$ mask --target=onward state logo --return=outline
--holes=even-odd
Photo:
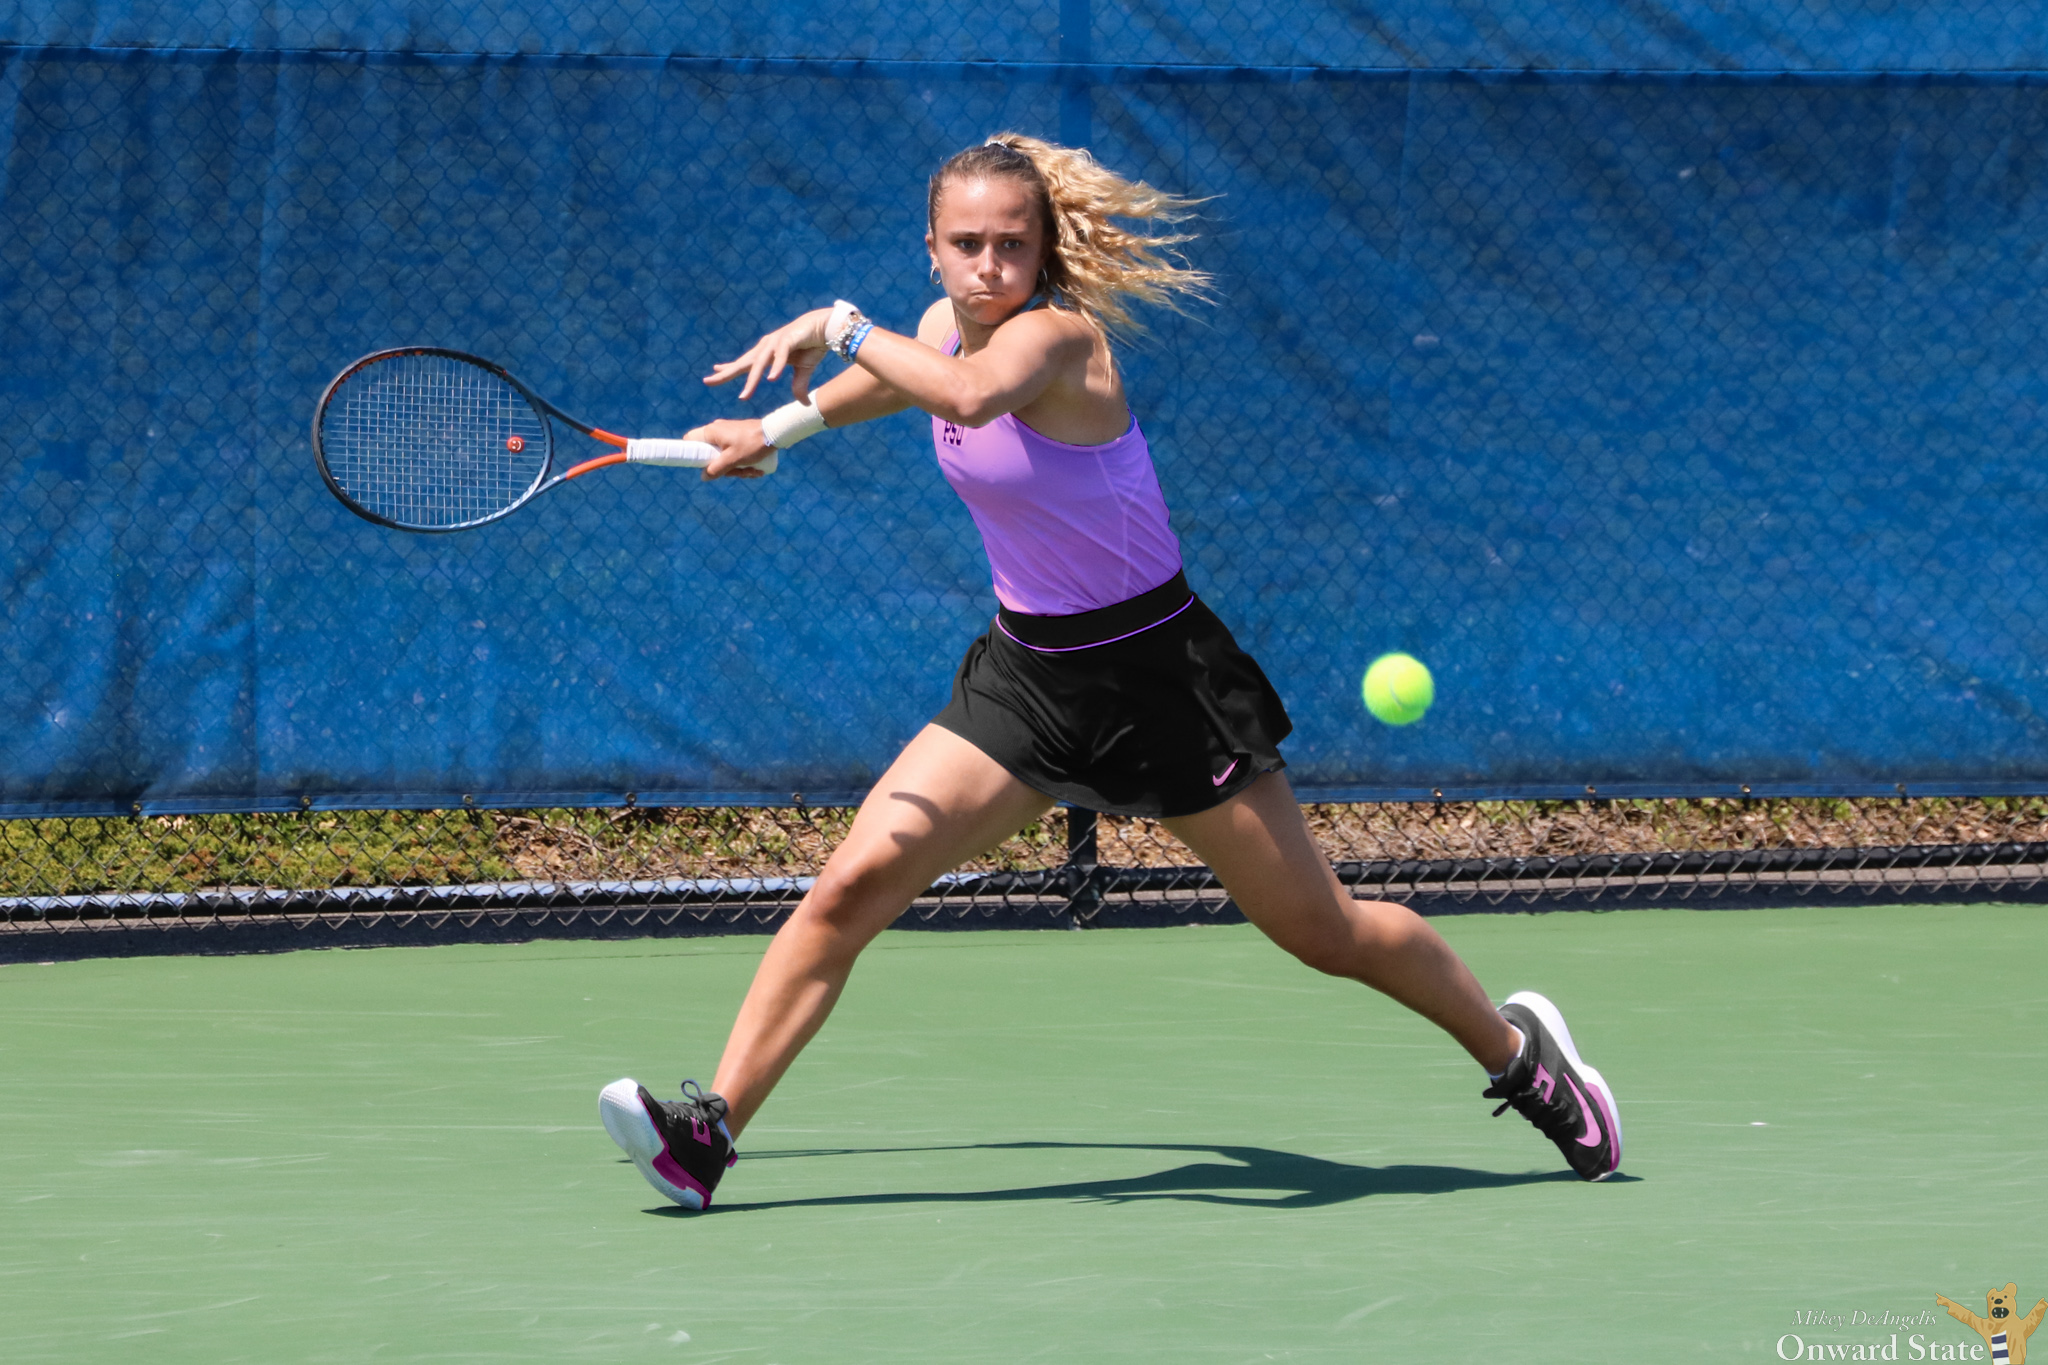
[[[1777,1341],[1777,1355],[1782,1360],[1906,1361],[1971,1361],[1999,1365],[2025,1365],[2027,1340],[2048,1314],[2048,1300],[2039,1300],[2025,1319],[2016,1319],[2017,1285],[2013,1283],[1986,1292],[1987,1312],[1983,1317],[1939,1294],[1935,1299],[1951,1316],[1977,1333],[1982,1342],[1935,1341],[1913,1331],[1902,1344],[1897,1330],[1884,1339],[1856,1342],[1808,1340],[1798,1333],[1787,1333]],[[1848,1316],[1799,1309],[1794,1315],[1796,1326],[1833,1331],[1859,1326],[1877,1327],[1929,1325],[1935,1320],[1930,1310],[1906,1318],[1887,1312],[1876,1318],[1860,1311]]]

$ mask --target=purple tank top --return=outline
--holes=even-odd
[[[1067,615],[1104,608],[1156,588],[1182,570],[1181,556],[1143,434],[1134,418],[1124,435],[1103,445],[1079,446],[1051,440],[1007,413],[978,428],[967,428],[933,417],[933,436],[942,473],[966,505],[982,536],[997,598],[1009,610],[1029,615]],[[954,354],[959,339],[955,333],[945,342],[945,354]]]

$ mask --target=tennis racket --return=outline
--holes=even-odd
[[[462,352],[432,347],[405,347],[377,351],[354,362],[329,383],[316,408],[311,432],[316,461],[326,486],[348,509],[376,524],[411,532],[449,532],[481,526],[508,516],[541,494],[596,469],[629,462],[703,469],[720,451],[711,444],[673,439],[628,439],[580,422],[541,398],[497,364]],[[618,449],[556,471],[557,452],[552,419]],[[773,473],[778,459],[773,450],[752,468]]]

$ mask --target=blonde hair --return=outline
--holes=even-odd
[[[1199,201],[1169,194],[1140,181],[1129,181],[1100,165],[1089,152],[1006,131],[951,157],[930,179],[927,216],[934,228],[942,188],[955,180],[1010,179],[1033,191],[1050,246],[1037,291],[1057,304],[1080,313],[1107,334],[1143,332],[1126,301],[1136,299],[1182,311],[1182,299],[1207,299],[1213,277],[1186,265],[1172,248],[1194,239],[1192,234],[1168,232],[1151,235],[1120,226],[1116,219],[1172,225],[1189,219]]]

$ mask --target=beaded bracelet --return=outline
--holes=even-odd
[[[853,328],[846,341],[842,352],[843,358],[850,362],[854,360],[860,347],[875,327],[871,321],[863,320]]]
[[[843,299],[835,302],[825,326],[825,337],[827,349],[842,359],[848,359],[847,346],[853,332],[864,317],[857,306]]]

